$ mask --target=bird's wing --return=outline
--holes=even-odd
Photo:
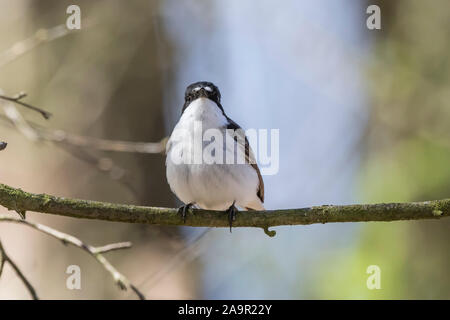
[[[227,129],[232,129],[236,132],[240,139],[239,139],[235,135],[234,140],[238,143],[242,143],[242,141],[245,141],[245,162],[250,164],[256,171],[258,176],[259,182],[258,190],[257,191],[257,195],[262,202],[264,202],[264,184],[263,179],[258,166],[253,152],[250,146],[247,138],[241,127],[235,122],[231,119],[227,117],[228,122]]]

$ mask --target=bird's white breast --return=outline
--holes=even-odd
[[[227,120],[219,107],[212,100],[205,98],[199,98],[194,101],[186,108],[181,117],[176,127],[181,128],[179,127],[193,129],[194,121],[201,121],[203,129],[216,128],[222,127],[227,125]]]
[[[172,158],[176,152],[193,152],[192,138],[194,134],[194,125],[200,121],[203,132],[208,129],[220,129],[225,136],[228,122],[221,109],[212,101],[206,98],[200,98],[191,103],[185,110],[176,126],[168,142],[166,163],[167,169],[167,178],[172,191],[185,203],[195,202],[201,207],[206,209],[225,210],[235,201],[242,206],[249,202],[254,201],[259,183],[256,171],[249,164],[197,164],[173,163]],[[234,147],[224,146],[224,152],[234,153]]]

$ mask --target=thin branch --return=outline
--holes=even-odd
[[[38,140],[39,136],[37,132],[31,127],[19,111],[14,104],[10,102],[4,103],[0,102],[0,107],[3,103],[3,109],[5,116],[18,131],[28,139],[34,142]]]
[[[25,97],[26,97],[26,93],[21,93],[14,97],[11,97],[0,94],[0,99],[4,99],[3,100],[12,102],[37,112],[41,114],[45,119],[49,119],[52,115],[52,114],[42,109],[27,103],[26,103],[20,100]]]
[[[41,44],[51,41],[64,36],[70,33],[70,30],[63,24],[61,24],[49,29],[40,29],[36,31],[34,35],[26,39],[16,43],[8,49],[4,51],[0,54],[0,67],[1,67],[15,60],[19,57],[30,51]]]
[[[93,248],[93,251],[98,254],[102,254],[117,250],[129,248],[133,245],[132,244],[131,242],[121,242],[123,243],[118,243],[110,244],[100,247]]]
[[[5,253],[0,239],[0,277],[1,277],[3,270],[6,258],[5,260]]]
[[[41,45],[55,40],[76,32],[76,31],[68,29],[64,23],[51,28],[45,29],[40,29],[35,32],[35,34],[28,38],[16,43],[8,49],[0,53],[0,68],[12,62],[18,58],[29,52],[33,49]],[[40,113],[45,119],[49,119],[51,117],[51,113],[27,103],[19,101],[25,97],[26,97],[26,93],[20,93],[14,97],[0,96],[1,99],[7,100],[16,103]],[[83,30],[91,27],[95,24],[89,20],[84,22]]]
[[[31,211],[77,218],[94,219],[110,221],[160,225],[208,227],[229,227],[227,215],[221,211],[190,209],[185,224],[175,208],[169,208],[149,207],[56,197],[51,195],[29,193],[0,183],[0,204],[8,209],[22,212]],[[287,225],[306,225],[320,223],[344,222],[386,221],[432,219],[438,219],[450,216],[450,199],[421,202],[353,205],[326,205],[307,208],[270,210],[264,211],[250,211],[238,213],[236,219],[233,223],[233,227],[256,227],[263,228],[268,235],[273,236],[275,232],[267,230],[269,227]]]
[[[0,68],[12,62],[23,55],[27,53],[33,49],[41,45],[55,40],[66,36],[70,34],[78,32],[77,30],[71,30],[67,28],[65,24],[61,24],[51,28],[45,29],[40,29],[35,32],[35,34],[28,38],[21,41],[17,42],[12,46],[8,49],[0,53]],[[87,20],[89,21],[84,21],[83,30],[94,26],[93,21]]]
[[[18,130],[24,136],[32,141],[41,141],[53,143],[61,149],[69,153],[76,158],[93,166],[100,171],[109,175],[109,177],[120,182],[124,186],[130,190],[134,194],[138,194],[131,183],[125,179],[126,171],[125,169],[115,164],[111,158],[96,155],[86,150],[64,142],[58,143],[45,138],[46,136],[46,129],[32,122],[25,120],[14,105],[11,104],[4,107],[5,115],[0,115],[0,120],[7,125]]]
[[[136,293],[136,294],[140,299],[144,300],[145,296],[133,285],[129,281],[129,280],[116,269],[111,264],[102,254],[103,253],[119,249],[129,248],[132,244],[128,243],[120,243],[102,247],[93,247],[84,243],[79,239],[75,237],[56,230],[44,225],[17,218],[15,218],[5,215],[0,215],[0,222],[9,222],[21,224],[24,224],[35,229],[53,237],[63,242],[63,244],[70,244],[87,252],[102,265],[105,270],[109,272],[120,289],[125,290],[129,288]]]
[[[81,136],[65,132],[61,130],[53,130],[42,128],[33,128],[41,134],[40,138],[44,140],[60,143],[65,143],[72,146],[93,148],[104,151],[143,153],[163,153],[165,149],[165,144],[168,138],[164,138],[160,141],[155,143],[119,141],[94,138]],[[42,44],[64,37],[78,31],[68,30],[65,24],[61,24],[51,28],[45,29],[40,29],[33,35],[26,39],[16,43],[8,49],[0,53],[0,68],[16,59]],[[0,89],[0,99],[13,102],[41,113],[45,119],[50,118],[51,114],[44,110],[21,101],[19,101],[28,95],[22,92],[13,97],[4,96]],[[94,26],[95,22],[90,20],[84,21],[83,31]]]
[[[34,288],[16,264],[9,256],[6,252],[3,246],[1,240],[0,243],[0,277],[5,263],[9,263],[9,264],[13,269],[24,284],[29,292],[31,296],[34,300],[39,300],[38,296],[35,289]]]
[[[164,152],[167,138],[164,138],[158,142],[137,142],[103,139],[78,135],[66,132],[62,130],[55,130],[43,128],[37,129],[42,139],[57,143],[65,143],[74,146],[84,148],[91,148],[103,151],[122,152],[138,153],[159,154]]]
[[[68,145],[80,148],[89,148],[102,151],[115,152],[143,153],[148,154],[161,154],[165,152],[165,148],[168,137],[165,137],[157,142],[138,142],[115,140],[103,139],[79,135],[71,133],[58,129],[49,129],[38,125],[27,120],[27,127],[33,129],[34,136],[33,134],[32,141],[37,139],[54,143]],[[31,138],[21,128],[16,120],[17,117],[13,117],[5,112],[7,120],[17,129],[28,138]]]

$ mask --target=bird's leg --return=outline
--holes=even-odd
[[[226,211],[228,213],[228,217],[230,229],[230,234],[232,231],[232,224],[233,222],[236,218],[236,212],[238,211],[236,207],[235,206],[235,200],[232,204]]]
[[[187,222],[186,221],[186,216],[187,210],[188,210],[195,204],[193,203],[189,203],[184,205],[180,207],[179,206],[178,213],[182,216],[183,220],[183,223]]]

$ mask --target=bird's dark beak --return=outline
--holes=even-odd
[[[207,94],[207,90],[206,92],[205,88],[202,87],[201,89],[200,87],[199,94],[201,97],[206,97],[208,96]]]

